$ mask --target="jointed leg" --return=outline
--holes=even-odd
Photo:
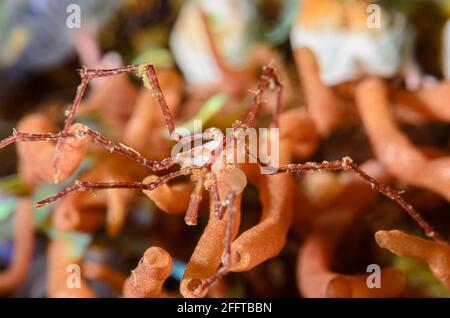
[[[79,107],[87,86],[91,79],[118,75],[127,73],[136,72],[143,77],[144,85],[150,89],[152,89],[155,97],[160,105],[169,133],[172,139],[179,140],[179,136],[174,132],[174,123],[172,115],[163,94],[158,81],[154,67],[150,64],[144,65],[134,65],[113,69],[89,69],[83,68],[80,73],[81,77],[81,83],[77,89],[77,93],[73,103],[68,113],[63,130],[64,133],[68,132],[75,119],[76,113]],[[59,138],[56,147],[53,163],[53,167],[55,178],[58,182],[58,177],[59,173],[58,168],[60,159],[59,152],[61,147],[61,143],[64,142],[64,138]]]
[[[0,149],[16,142],[48,141],[71,138],[79,138],[86,136],[92,140],[93,142],[102,146],[112,152],[116,152],[132,159],[138,163],[154,171],[164,170],[176,163],[170,158],[168,158],[161,161],[153,161],[147,159],[135,150],[120,143],[118,144],[106,139],[99,133],[87,127],[84,129],[73,132],[66,132],[62,131],[58,133],[32,133],[14,132],[12,136],[8,137],[0,142]]]
[[[191,226],[197,224],[197,220],[200,202],[202,201],[202,197],[204,182],[205,181],[203,177],[201,177],[201,178],[197,180],[193,191],[192,192],[188,208],[185,215],[184,219],[186,224]]]
[[[282,97],[283,87],[275,73],[275,71],[272,67],[268,66],[264,66],[262,74],[255,94],[254,95],[251,107],[245,119],[244,123],[248,128],[253,126],[257,111],[262,101],[262,96],[265,90],[275,88],[277,91],[277,103],[273,120],[275,127],[278,127],[279,117],[281,110],[281,103]]]
[[[217,176],[214,172],[210,172],[209,175],[211,182],[211,191],[213,195],[214,201],[214,209],[215,217],[219,219],[221,219],[220,214],[222,214],[221,209],[222,206],[219,193]]]
[[[230,191],[226,197],[224,202],[225,210],[229,210],[227,225],[224,241],[225,247],[223,258],[223,265],[214,275],[207,279],[196,289],[195,294],[201,295],[216,281],[222,278],[228,273],[231,266],[231,247],[232,239],[233,223],[233,219],[235,211],[235,201],[237,196],[235,192]]]
[[[409,204],[404,200],[399,191],[381,183],[368,175],[355,164],[351,158],[347,157],[339,160],[329,162],[325,161],[321,163],[311,162],[281,166],[277,168],[271,168],[270,174],[300,172],[310,170],[327,170],[338,171],[351,169],[367,182],[371,187],[399,204],[419,225],[424,230],[426,235],[437,241],[446,242],[446,240],[435,231],[427,221],[423,219],[419,213]]]
[[[73,192],[78,191],[98,190],[105,189],[115,189],[120,188],[125,189],[129,189],[152,190],[165,183],[179,176],[187,175],[191,173],[191,169],[185,168],[169,174],[160,177],[154,181],[149,183],[137,182],[102,182],[80,181],[76,181],[74,184],[67,187],[58,193],[46,199],[40,201],[35,204],[35,207],[38,208],[42,207],[58,200]]]

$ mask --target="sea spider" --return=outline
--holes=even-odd
[[[14,131],[13,135],[0,142],[0,149],[14,142],[53,141],[57,142],[53,164],[55,178],[58,182],[58,164],[60,147],[66,140],[86,137],[109,150],[128,157],[153,171],[165,170],[178,163],[182,167],[177,171],[168,173],[151,182],[101,182],[77,181],[60,192],[44,200],[37,202],[35,206],[39,208],[56,201],[75,191],[81,191],[120,188],[147,190],[152,190],[177,177],[190,175],[196,184],[184,219],[188,225],[195,225],[203,188],[213,193],[215,216],[221,220],[229,209],[225,239],[225,249],[221,268],[211,277],[198,286],[195,295],[203,294],[211,284],[228,273],[231,263],[232,225],[235,199],[246,187],[246,176],[235,163],[227,161],[225,152],[238,150],[245,151],[246,155],[253,157],[259,166],[270,174],[293,173],[311,170],[329,170],[336,171],[352,169],[374,189],[398,203],[424,230],[428,236],[438,241],[445,241],[420,215],[416,210],[403,199],[398,191],[377,181],[362,171],[349,157],[329,162],[309,162],[272,167],[264,163],[246,147],[242,149],[234,149],[234,141],[241,137],[245,130],[253,126],[257,111],[262,101],[262,95],[267,90],[277,90],[277,103],[273,120],[274,126],[278,126],[278,118],[280,111],[283,88],[272,67],[268,66],[263,67],[262,74],[250,108],[245,118],[234,123],[232,127],[233,133],[225,136],[216,128],[209,129],[203,133],[183,135],[176,132],[173,118],[160,87],[154,67],[150,64],[141,64],[112,69],[81,69],[81,81],[74,101],[67,115],[63,129],[57,133],[43,133],[39,134]],[[145,86],[153,91],[154,96],[160,105],[171,140],[180,143],[186,143],[202,138],[209,141],[177,156],[159,161],[149,160],[130,147],[106,139],[99,133],[85,126],[80,129],[70,130],[83,95],[91,79],[133,72],[137,73],[143,80]],[[225,184],[230,190],[225,197],[220,198],[218,189],[217,174],[224,176]]]

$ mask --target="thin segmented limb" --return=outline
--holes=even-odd
[[[292,221],[293,205],[293,183],[292,176],[288,175],[271,175],[261,174],[256,182],[259,184],[259,194],[262,205],[262,211],[260,219],[258,223],[238,236],[233,242],[231,247],[232,253],[231,271],[236,272],[246,271],[277,255],[285,245],[287,233]],[[283,162],[289,162],[292,155],[292,145],[291,140],[283,139],[280,143],[280,160]]]
[[[217,175],[213,172],[209,172],[209,176],[211,180],[211,192],[213,196],[214,204],[215,217],[219,219],[219,220],[222,219],[223,215],[223,210],[221,206],[221,202],[220,197],[218,186]]]
[[[348,275],[334,271],[332,267],[333,259],[339,256],[338,245],[343,235],[349,231],[349,226],[364,213],[373,200],[377,197],[377,193],[366,186],[364,182],[354,171],[350,170],[337,175],[337,183],[320,184],[320,188],[330,188],[341,187],[339,193],[327,201],[326,205],[316,210],[310,221],[313,228],[306,238],[304,244],[300,247],[296,265],[297,285],[303,297],[394,297],[400,295],[405,286],[405,278],[398,269],[388,268],[381,269],[381,288],[368,288],[367,284],[369,275],[365,274]],[[367,162],[362,166],[365,171],[370,171],[371,175],[376,175],[379,180],[388,181],[390,177],[380,163],[372,160]],[[324,174],[317,174],[318,178]]]
[[[81,181],[77,181],[73,184],[67,187],[58,193],[46,199],[40,201],[35,204],[35,207],[39,208],[49,204],[58,200],[74,192],[79,191],[87,191],[107,189],[131,189],[148,190],[152,190],[165,183],[177,177],[190,174],[192,169],[188,168],[185,168],[178,171],[170,173],[161,177],[154,181],[149,183],[139,182],[101,182]]]
[[[230,223],[226,217],[220,220],[216,217],[214,206],[214,197],[210,192],[209,215],[208,223],[188,263],[180,285],[180,293],[185,297],[201,297],[205,295],[208,290],[204,290],[201,295],[196,290],[207,280],[216,274],[222,262],[222,258],[225,248],[224,238],[229,227]],[[231,231],[231,238],[234,238],[239,228],[240,220],[240,209],[241,195],[238,195],[234,201],[233,205],[233,209],[229,209],[228,213],[232,214],[233,219]],[[226,197],[229,190],[224,187],[220,189],[222,197]]]
[[[165,127],[165,120],[157,101],[153,96],[151,91],[145,88],[140,90],[137,99],[130,117],[126,123],[123,135],[123,139],[124,143],[141,151],[148,149],[148,145],[154,145],[160,143],[166,145],[165,138],[160,132],[161,128]],[[166,101],[170,108],[172,114],[176,114],[183,96],[183,85],[181,76],[173,69],[158,71],[158,79]],[[165,149],[160,149],[159,153],[163,153]]]
[[[154,95],[160,106],[162,111],[167,128],[172,139],[178,141],[181,137],[176,133],[175,133],[173,117],[171,113],[159,84],[154,67],[150,64],[144,64],[140,65],[134,65],[111,69],[88,69],[84,68],[79,72],[82,79],[80,85],[77,89],[77,94],[66,118],[62,132],[67,134],[75,119],[76,113],[79,107],[87,86],[91,79],[118,75],[126,73],[136,72],[143,78],[144,86],[152,90]],[[60,149],[65,139],[63,138],[58,138],[53,163],[55,181],[59,182],[59,177],[58,164],[61,159],[60,154]]]
[[[153,171],[166,170],[176,163],[170,157],[161,161],[154,161],[147,159],[135,150],[125,145],[108,140],[98,132],[85,126],[84,126],[72,132],[67,132],[63,131],[56,133],[33,133],[15,132],[12,136],[8,137],[0,142],[0,149],[15,142],[55,141],[60,139],[75,138],[82,138],[85,136],[92,140],[96,144],[100,145],[111,152],[115,152],[130,158]]]
[[[224,240],[224,247],[225,245],[222,261],[222,266],[215,274],[208,278],[194,291],[194,295],[201,296],[205,294],[210,286],[222,278],[230,271],[231,265],[231,245],[233,238],[233,225],[234,217],[236,210],[235,203],[237,196],[234,191],[230,191],[226,197],[223,204],[228,212],[228,217],[225,235]],[[220,219],[224,216],[222,215],[219,219]]]
[[[253,97],[252,103],[244,121],[244,125],[247,127],[253,127],[254,121],[258,110],[263,100],[262,99],[263,94],[267,89],[271,89],[275,88],[277,91],[277,101],[273,120],[275,127],[279,127],[279,118],[281,110],[281,104],[283,89],[283,87],[278,78],[273,68],[269,66],[263,66],[263,70],[260,79],[258,83],[257,89]]]
[[[260,197],[263,207],[262,214],[258,224],[252,227],[238,236],[233,242],[231,248],[232,254],[231,271],[236,272],[248,271],[267,260],[272,258],[279,254],[281,250],[285,245],[287,232],[291,224],[293,208],[292,210],[292,183],[291,176],[283,175],[268,176],[264,175],[260,179]]]
[[[33,215],[33,211],[31,201],[28,199],[19,199],[14,216],[14,233],[13,231],[14,248],[11,262],[5,270],[0,271],[0,294],[2,295],[12,291],[23,283],[27,277],[28,271],[30,267],[33,254],[35,238],[34,234]]]
[[[296,164],[292,164],[281,166],[277,168],[272,168],[270,174],[286,173],[290,173],[319,170],[342,171],[351,169],[354,171],[374,189],[399,204],[419,225],[424,231],[427,236],[441,242],[446,242],[446,240],[434,230],[430,224],[425,220],[422,217],[412,206],[403,199],[400,192],[390,187],[379,182],[368,175],[357,166],[349,156],[342,159],[329,162],[325,161],[321,163],[311,162]]]
[[[184,219],[186,224],[190,226],[198,224],[197,223],[198,212],[199,210],[200,204],[202,200],[203,189],[205,180],[202,176],[196,181],[194,189],[191,194],[187,210]]]

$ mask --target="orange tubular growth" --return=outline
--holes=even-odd
[[[313,234],[311,234],[301,249],[297,263],[298,283],[301,292],[304,297],[330,297],[334,298],[345,297],[351,297],[358,298],[365,297],[395,297],[400,295],[404,288],[406,282],[404,277],[399,270],[391,268],[381,270],[381,288],[367,288],[367,281],[368,275],[345,275],[333,272],[330,268],[331,263],[335,250],[337,242],[336,231],[333,236],[333,230],[323,230],[325,231],[317,231]]]
[[[361,117],[375,153],[379,161],[396,177],[412,185],[425,188],[439,194],[450,201],[450,157],[446,157],[429,160],[411,143],[395,124],[390,114],[388,97],[386,85],[383,80],[376,78],[369,78],[360,83],[356,89],[356,98]]]
[[[340,110],[339,101],[332,88],[325,85],[320,78],[320,69],[313,52],[307,48],[296,48],[294,54],[298,70],[305,94],[307,108],[321,135],[325,137],[329,135],[334,127],[339,123],[342,114]]]
[[[82,272],[79,267],[80,262],[79,258],[75,258],[70,255],[71,249],[70,241],[69,243],[61,239],[52,239],[48,246],[48,258],[47,277],[48,281],[47,288],[47,295],[51,298],[94,298],[96,296],[82,276]]]
[[[395,103],[398,104],[410,107],[419,113],[437,120],[445,122],[450,122],[450,108],[447,103],[450,98],[450,81],[445,81],[440,83],[439,83],[432,87],[423,89],[417,92],[403,91],[397,91],[393,92]]]
[[[163,136],[161,131],[164,126],[164,118],[161,112],[157,101],[153,96],[152,91],[145,88],[140,91],[132,114],[126,125],[123,138],[125,143],[129,146],[144,152],[149,144],[156,145],[160,145],[166,141],[161,137]],[[179,75],[172,70],[162,70],[158,72],[158,79],[165,98],[172,114],[176,114],[182,95],[182,81]]]
[[[126,278],[123,274],[119,272],[104,264],[92,261],[84,261],[82,267],[84,276],[89,279],[94,280],[98,280],[102,281],[106,283],[116,290],[116,291],[121,292]]]
[[[135,270],[132,271],[131,274],[124,284],[123,291],[124,297],[133,298],[151,298],[160,296],[163,284],[172,271],[172,257],[164,249],[157,247],[152,247],[147,249]]]
[[[233,243],[231,248],[232,252],[231,271],[246,271],[277,255],[284,246],[287,232],[291,223],[292,215],[292,180],[290,175],[282,175],[266,176],[262,175],[260,181],[260,197],[263,207],[261,218],[258,224],[241,234]]]
[[[249,270],[278,254],[284,246],[287,233],[292,221],[293,195],[293,181],[291,176],[287,174],[280,174],[276,175],[263,175],[259,176],[260,196],[262,204],[262,215],[259,223],[243,233],[234,241],[231,248],[232,252],[231,271],[237,272]],[[298,108],[284,113],[280,117],[280,164],[286,164],[290,162],[293,155],[300,157],[307,157],[317,148],[318,136],[314,124],[306,112],[304,108]]]
[[[103,202],[98,202],[95,197],[88,193],[78,193],[67,197],[60,201],[56,207],[52,215],[52,222],[56,229],[67,231],[75,231],[90,232],[94,231],[104,222],[105,216],[104,210],[105,206]]]
[[[23,283],[27,276],[31,263],[34,246],[34,237],[33,214],[32,204],[30,199],[20,199],[17,206],[14,218],[14,250],[11,262],[9,266],[6,270],[0,272],[0,294],[5,294],[12,291]]]
[[[345,275],[332,271],[331,264],[336,252],[336,247],[343,233],[347,230],[348,226],[378,194],[378,193],[365,184],[363,180],[350,171],[339,174],[338,180],[342,188],[338,196],[328,203],[313,220],[315,228],[307,238],[299,253],[297,263],[297,283],[300,291],[304,297],[394,297],[400,295],[405,286],[405,279],[397,269],[388,268],[381,270],[381,288],[375,288],[371,289],[367,287],[367,282],[368,275]],[[377,161],[369,161],[362,166],[362,170],[374,176],[382,182],[388,181],[389,177]]]
[[[235,209],[233,221],[232,238],[236,237],[239,227],[241,210],[240,212],[241,195],[237,196],[235,202],[234,207],[230,208],[224,217],[220,220],[215,216],[214,198],[212,193],[210,196],[210,208],[209,221],[188,263],[180,285],[180,293],[185,297],[192,298],[198,296],[195,292],[198,287],[206,280],[216,273],[222,261],[222,256],[225,247],[224,240],[227,227],[228,213],[232,213],[233,208]],[[229,190],[225,186],[219,188],[219,194],[221,198],[225,198]]]
[[[187,207],[188,209],[190,198],[190,194],[193,188],[191,182],[185,183],[176,184],[172,186],[164,184],[153,190],[144,190],[143,193],[149,197],[156,205],[159,208],[165,212],[171,214],[178,214],[186,212]],[[154,175],[144,178],[143,182],[148,183],[155,181],[158,177]]]
[[[375,237],[377,243],[381,248],[385,248],[397,255],[405,257],[412,257],[423,261],[427,263],[430,269],[439,280],[441,280],[450,290],[450,247],[446,244],[412,236],[397,230],[390,231],[380,231],[376,232]]]
[[[55,154],[55,143],[50,141],[36,141],[32,142],[17,142],[17,150],[19,157],[19,170],[29,184],[33,185],[42,180],[49,182],[54,182],[54,172],[52,164]],[[58,174],[57,178],[59,182],[68,178],[78,167],[81,162],[84,158],[88,148],[88,139],[83,136],[78,137],[73,137],[65,139],[61,144],[58,154],[58,163],[56,167]],[[47,133],[55,131],[55,127],[46,116],[39,114],[33,114],[26,117],[20,121],[17,128],[18,132],[37,133]],[[85,130],[85,126],[81,124],[75,124],[67,132],[72,133]]]

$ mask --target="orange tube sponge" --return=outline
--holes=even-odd
[[[95,294],[81,275],[80,265],[80,261],[78,257],[72,257],[70,254],[71,244],[61,239],[52,239],[48,246],[48,257],[47,278],[48,282],[47,287],[47,291],[48,297],[55,298],[91,298],[96,297]],[[80,283],[73,286],[69,283],[71,276],[68,275],[75,275],[74,279]],[[74,269],[79,271],[77,272],[70,273]]]
[[[277,255],[284,246],[287,232],[291,223],[292,217],[292,178],[288,175],[263,176],[260,179],[260,197],[263,207],[261,218],[258,224],[243,233],[232,243],[231,250],[232,252],[231,271],[246,271]]]
[[[92,261],[84,261],[82,265],[83,273],[86,278],[93,280],[100,280],[106,283],[116,290],[116,291],[121,292],[126,278],[123,274],[115,270],[104,264]]]
[[[11,262],[7,269],[0,272],[0,294],[5,294],[13,290],[22,284],[26,278],[31,264],[35,238],[34,239],[33,211],[32,204],[30,199],[20,199],[14,216],[14,250]]]
[[[181,183],[173,185],[164,184],[153,190],[144,190],[143,193],[149,197],[156,205],[159,208],[165,212],[172,214],[178,214],[186,212],[189,205],[190,199],[190,194],[193,188],[192,184],[190,183]],[[143,180],[144,183],[149,183],[154,181],[159,178],[155,175],[151,175]]]
[[[395,297],[401,294],[405,286],[406,280],[400,271],[392,268],[383,269],[381,272],[381,281],[380,288],[368,288],[367,283],[368,275],[345,275],[333,272],[330,268],[332,259],[335,252],[337,241],[336,231],[330,230],[325,230],[321,231],[316,231],[308,237],[300,251],[297,263],[297,275],[298,285],[303,296],[306,297],[330,297],[334,298],[347,297],[361,298],[372,297]]]
[[[361,82],[356,89],[356,98],[362,120],[378,160],[385,165],[389,172],[396,177],[412,185],[425,188],[439,194],[450,201],[450,157],[446,157],[429,160],[411,143],[395,124],[389,111],[389,104],[386,86],[383,80],[376,78],[370,78]]]
[[[294,157],[303,159],[309,157],[317,148],[319,141],[319,135],[315,124],[305,108],[302,107],[283,112],[280,116],[280,139],[287,139],[291,141],[292,152]]]
[[[220,221],[215,214],[214,194],[210,194],[210,208],[209,221],[188,263],[180,285],[180,292],[182,296],[191,298],[196,296],[195,291],[205,281],[216,273],[221,263],[225,246],[224,242],[227,226],[228,214],[233,210],[228,208],[228,212]],[[238,232],[240,221],[240,212],[241,194],[235,200],[234,208],[232,238],[234,238]],[[225,198],[229,190],[227,187],[224,186],[219,188],[219,194],[221,198]]]
[[[324,84],[320,77],[320,70],[313,52],[307,48],[297,48],[294,52],[296,62],[306,97],[306,104],[309,112],[316,125],[319,132],[322,136],[326,136],[330,134],[333,128],[339,123],[341,116],[341,112],[338,98],[332,89]]]
[[[94,197],[89,193],[82,193],[80,192],[62,199],[56,207],[52,215],[52,223],[56,229],[64,231],[74,231],[91,232],[95,230],[104,222],[105,216],[104,209],[105,211],[105,203],[99,202],[98,198]]]
[[[380,247],[385,248],[397,255],[407,257],[412,257],[423,261],[427,263],[430,269],[439,280],[441,280],[450,290],[450,245],[409,235],[397,230],[393,230],[391,231],[380,231],[376,232],[375,237],[377,243]]]
[[[132,271],[130,277],[126,281],[123,288],[123,293],[124,297],[133,298],[151,298],[160,296],[163,284],[172,271],[172,257],[164,249],[157,247],[152,247],[147,249],[135,270]]]
[[[315,217],[310,221],[315,227],[309,235],[300,250],[297,261],[297,284],[303,296],[308,297],[394,297],[400,295],[405,285],[405,280],[402,274],[395,269],[386,268],[381,271],[381,288],[368,288],[366,281],[369,275],[345,275],[331,271],[331,262],[334,257],[339,240],[350,224],[378,194],[351,170],[339,174],[336,179],[340,189],[337,195],[324,206],[315,213]],[[390,177],[379,162],[371,160],[362,165],[362,170],[372,175],[382,182],[388,182]],[[327,186],[335,187],[337,183],[333,182]]]
[[[393,92],[393,98],[396,104],[407,106],[429,118],[445,122],[450,122],[450,107],[448,107],[448,100],[450,100],[450,81],[443,81],[431,87],[422,89],[422,90],[415,92],[399,90]]]
[[[52,163],[55,155],[55,143],[50,141],[44,141],[22,142],[17,142],[17,150],[19,157],[19,170],[21,174],[29,184],[33,185],[42,180],[49,182],[54,182],[54,172]],[[76,137],[66,138],[61,144],[58,154],[58,164],[56,168],[59,172],[58,180],[62,181],[68,178],[78,167],[81,162],[84,158],[88,147],[88,139],[84,136]],[[27,116],[20,121],[17,128],[19,132],[32,133],[44,133],[55,132],[55,127],[46,116],[39,114],[33,114]],[[84,125],[78,123],[73,125],[68,132],[73,133],[77,131],[81,131],[85,129]]]
[[[164,118],[157,101],[154,97],[152,91],[147,89],[142,89],[139,94],[132,114],[126,126],[123,137],[125,143],[130,146],[138,150],[145,151],[148,144],[159,145],[163,142],[161,130],[165,124]],[[182,81],[179,75],[174,70],[160,70],[158,73],[158,79],[165,98],[172,114],[176,114],[182,95]]]

